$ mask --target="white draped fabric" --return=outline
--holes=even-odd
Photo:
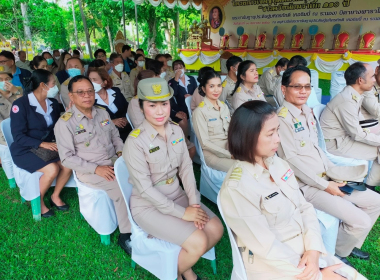
[[[179,6],[181,9],[186,10],[190,7],[190,5],[196,9],[197,10],[201,10],[202,8],[202,4],[197,5],[191,0],[190,0],[185,4],[178,0],[176,0],[171,3],[168,2],[168,0],[148,0],[149,3],[155,7],[159,6],[162,3],[169,8],[172,9],[176,6]],[[144,0],[132,0],[136,5],[140,5],[144,3]]]

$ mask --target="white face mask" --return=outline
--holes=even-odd
[[[116,71],[121,72],[124,70],[124,65],[123,64],[119,64],[114,67]]]
[[[145,61],[138,61],[138,66],[140,67],[144,67],[145,63]]]
[[[54,57],[57,61],[58,60],[60,59],[60,56]]]
[[[238,71],[236,71],[235,73],[236,77],[238,75]]]
[[[59,91],[58,87],[57,86],[56,84],[53,88],[49,88],[47,92],[47,98],[55,98],[55,97]],[[48,87],[47,84],[46,86]]]
[[[162,72],[160,75],[160,78],[165,78],[166,74],[166,72]]]
[[[283,75],[285,71],[283,70],[281,71],[280,71],[279,75],[282,76],[283,76]]]
[[[168,66],[172,67],[173,60],[172,62],[172,60],[168,60],[167,63]]]
[[[94,87],[95,92],[98,93],[102,88],[102,84],[98,84],[93,82],[92,83]]]

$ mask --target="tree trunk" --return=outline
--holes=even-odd
[[[78,4],[80,9],[81,15],[82,20],[85,33],[86,37],[86,40],[88,47],[90,58],[93,59],[93,56],[91,48],[90,40],[90,36],[88,31],[87,24],[83,9],[82,2],[81,0],[78,0]]]
[[[169,31],[168,26],[164,29],[165,39],[166,41],[168,46],[169,52],[169,54],[172,50],[172,46],[170,33]],[[168,25],[170,24],[168,23],[167,23]]]
[[[75,40],[77,48],[79,47],[78,34],[76,22],[75,13],[74,4],[74,0],[72,0],[72,6],[73,20],[75,32],[74,35],[75,33]]]
[[[34,49],[31,32],[30,28],[30,24],[27,11],[27,4],[25,3],[21,3],[21,9],[22,15],[24,19],[24,32],[26,40],[31,42],[31,47],[33,56],[35,55],[34,53]],[[26,49],[27,59],[28,57],[28,45],[26,41]]]
[[[108,36],[110,47],[110,51],[113,52],[114,52],[113,44],[112,39],[111,30],[110,32],[109,24],[107,24],[106,29]]]

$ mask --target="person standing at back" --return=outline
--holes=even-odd
[[[124,71],[123,57],[121,55],[114,53],[113,52],[110,56],[110,63],[112,64],[112,68],[113,68],[110,74],[114,86],[119,88],[121,92],[127,101],[130,102],[130,101],[134,95],[133,88],[129,75]]]
[[[137,66],[136,65],[134,61],[135,60],[131,60],[131,47],[128,45],[124,45],[122,48],[122,52],[121,54],[124,61],[124,71],[129,75],[132,69],[133,69]]]
[[[222,83],[223,89],[222,93],[219,99],[224,102],[227,101],[231,107],[232,105],[232,92],[234,91],[237,80],[238,68],[240,64],[243,60],[240,57],[236,56],[232,56],[227,60],[226,65],[228,70],[228,74],[226,78]],[[232,107],[230,109],[232,115],[233,112]]]

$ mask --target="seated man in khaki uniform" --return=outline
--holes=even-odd
[[[69,96],[73,106],[64,113],[56,124],[54,129],[60,158],[63,165],[75,171],[79,180],[90,187],[104,190],[113,201],[119,225],[120,233],[118,243],[128,254],[131,254],[130,238],[131,234],[131,225],[128,218],[126,205],[114,174],[113,164],[116,159],[122,155],[123,143],[115,126],[106,110],[93,106],[95,102],[95,93],[93,85],[88,78],[81,75],[72,78],[68,84]]]
[[[366,183],[368,188],[375,190],[375,187],[380,185],[380,159],[379,155],[380,139],[380,135],[371,132],[371,129],[378,130],[376,127],[372,128],[362,127],[359,122],[365,119],[361,112],[361,105],[363,98],[363,94],[368,91],[372,90],[375,82],[374,71],[370,65],[358,62],[351,65],[345,72],[345,77],[347,85],[342,91],[327,104],[321,116],[320,121],[326,143],[326,147],[329,152],[335,155],[345,157],[373,161],[371,169],[368,175]]]
[[[113,67],[113,69],[111,73],[110,72],[110,76],[113,82],[113,87],[118,87],[125,98],[129,103],[132,98],[133,98],[134,94],[134,85],[132,84],[128,74],[124,71],[124,65],[123,58],[120,54],[112,53],[110,57],[110,61]]]
[[[282,89],[285,96],[284,102],[278,113],[280,125],[279,132],[281,141],[278,151],[278,155],[289,163],[294,171],[306,200],[316,208],[338,218],[342,221],[339,228],[336,247],[336,253],[345,263],[349,264],[345,257],[350,255],[363,259],[369,259],[369,254],[359,250],[380,213],[380,195],[370,190],[360,191],[354,190],[351,195],[346,195],[338,188],[345,185],[345,183],[336,183],[334,179],[342,181],[363,181],[368,169],[364,166],[335,166],[327,157],[318,145],[318,138],[317,125],[311,109],[305,104],[311,92],[310,70],[302,65],[294,68],[289,68],[284,74],[282,80]]]
[[[260,78],[258,84],[266,96],[269,95],[274,95],[274,91],[276,83],[276,81],[280,79],[281,81],[281,77],[284,72],[287,68],[287,65],[289,61],[287,58],[281,58],[276,64],[276,65],[265,71]]]
[[[375,119],[379,120],[380,118],[380,105],[379,101],[380,87],[380,66],[377,66],[375,70],[375,83],[373,89],[364,93],[363,96],[363,100],[361,108],[361,111],[365,119]],[[380,60],[378,62],[380,65]]]
[[[83,61],[78,58],[74,57],[68,59],[66,65],[66,69],[69,73],[70,77],[64,81],[61,85],[60,96],[63,102],[62,106],[63,105],[65,109],[69,108],[70,106],[70,99],[69,94],[68,85],[72,77],[76,75],[77,74],[83,75],[85,71],[84,65]],[[57,96],[58,101],[61,102],[60,98]]]

